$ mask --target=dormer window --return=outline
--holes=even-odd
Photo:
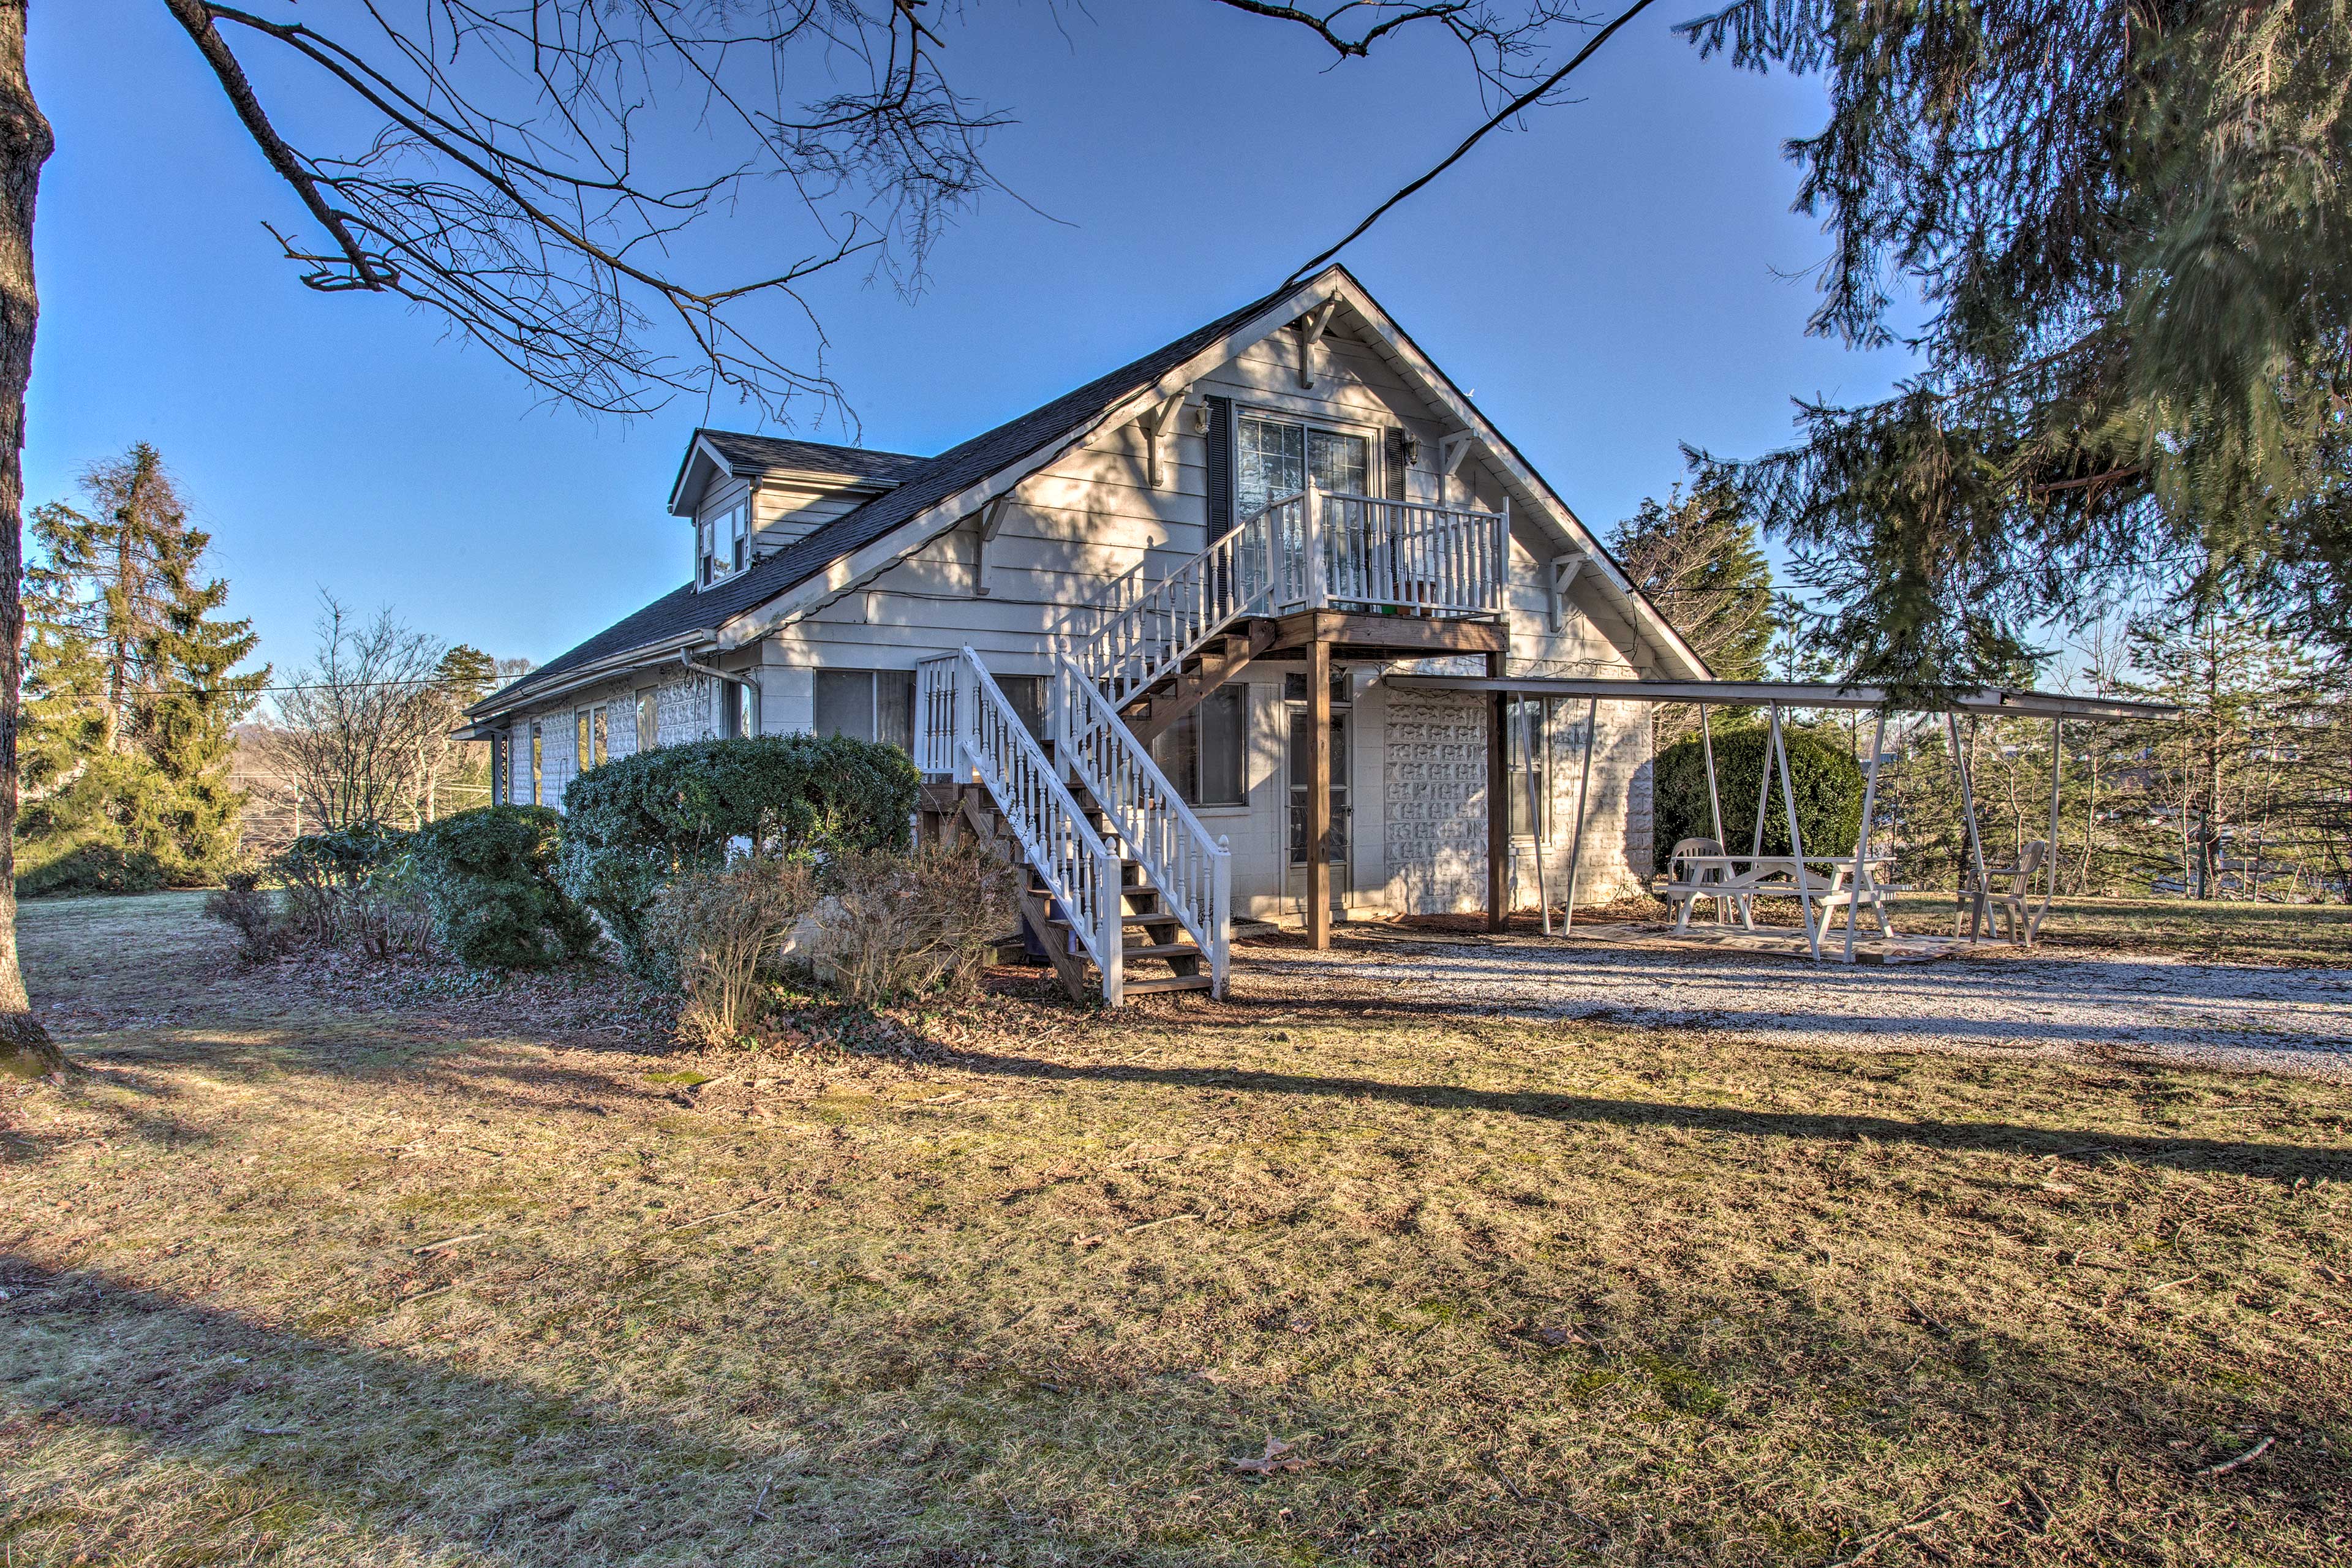
[[[697,586],[706,588],[745,569],[750,564],[750,513],[748,502],[739,502],[731,508],[699,521],[697,531]]]

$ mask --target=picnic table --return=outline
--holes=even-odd
[[[1665,898],[1676,909],[1675,932],[1686,932],[1692,906],[1701,898],[1715,899],[1719,921],[1726,902],[1737,909],[1743,929],[1753,931],[1752,900],[1759,897],[1788,897],[1797,900],[1808,942],[1816,958],[1834,910],[1846,909],[1857,919],[1863,908],[1869,910],[1882,935],[1893,935],[1883,898],[1888,889],[1876,872],[1894,862],[1889,855],[1830,855],[1783,856],[1677,851],[1670,859]]]

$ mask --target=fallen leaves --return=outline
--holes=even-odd
[[[1269,1436],[1265,1441],[1263,1455],[1254,1458],[1227,1458],[1225,1463],[1244,1474],[1265,1475],[1303,1471],[1316,1463],[1313,1459],[1295,1451],[1316,1436],[1309,1433],[1286,1441]]]

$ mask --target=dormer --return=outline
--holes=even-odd
[[[782,548],[894,488],[925,459],[897,453],[709,429],[696,430],[673,488],[668,510],[694,524],[694,582],[699,589],[732,579],[763,555]]]

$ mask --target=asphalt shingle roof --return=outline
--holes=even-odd
[[[574,670],[698,632],[709,632],[824,571],[835,562],[884,537],[922,511],[1069,434],[1185,363],[1292,290],[1280,288],[1041,406],[928,459],[782,438],[704,431],[715,442],[754,444],[844,461],[851,455],[878,465],[872,473],[898,480],[898,486],[767,556],[737,577],[698,594],[689,582],[488,697],[469,711],[486,716],[509,709]],[[797,456],[777,466],[812,466]]]
[[[845,474],[898,481],[932,459],[887,451],[703,427],[694,433],[695,437],[708,440],[733,468],[761,469],[800,469]]]

